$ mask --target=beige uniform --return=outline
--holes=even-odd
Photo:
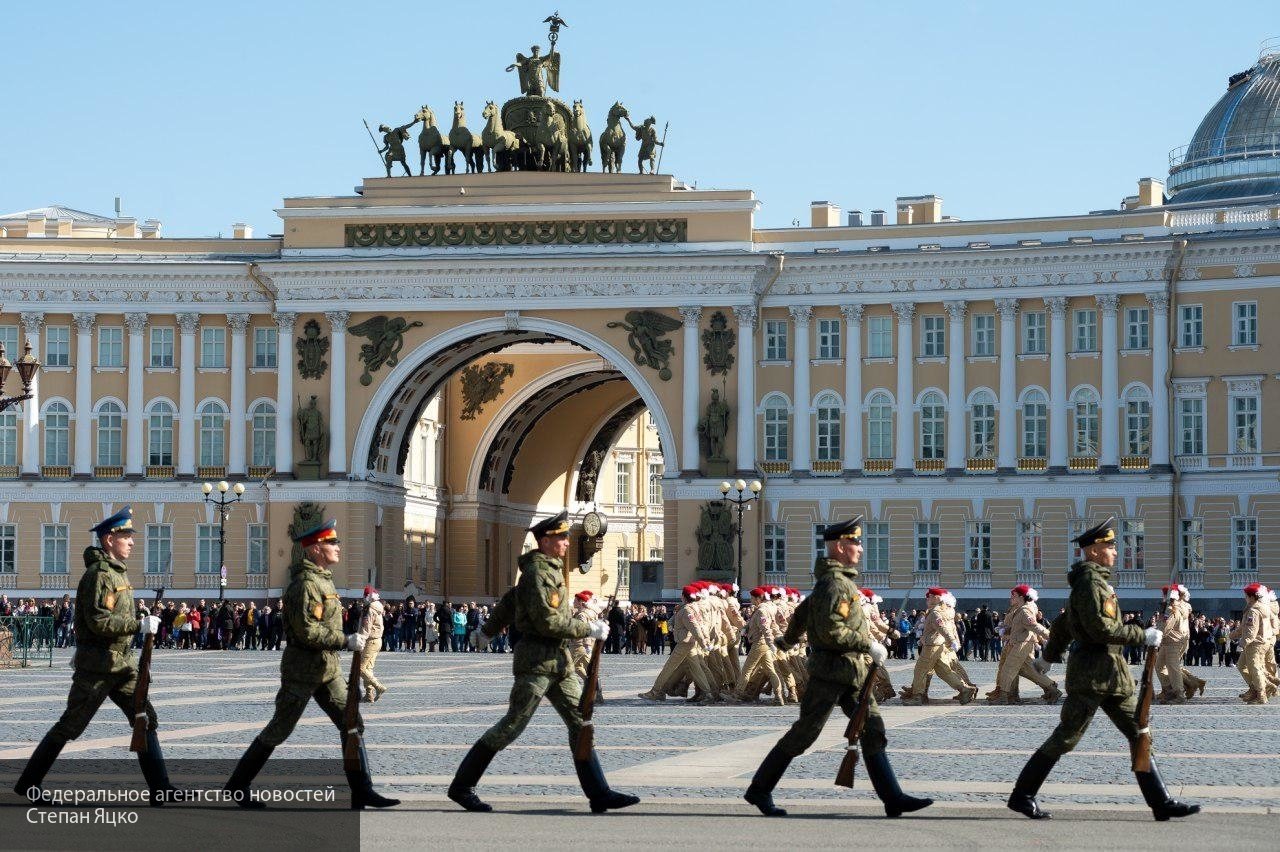
[[[735,684],[740,676],[741,670],[741,662],[739,658],[741,635],[746,623],[741,614],[741,607],[739,601],[732,597],[723,598],[724,606],[724,620],[722,626],[726,639],[725,651],[731,674],[730,686]]]
[[[925,614],[925,623],[909,696],[927,699],[928,677],[933,673],[963,696],[972,688],[966,672],[959,663],[955,649],[959,645],[954,610],[944,602],[936,601]]]
[[[1181,599],[1170,601],[1163,624],[1163,638],[1157,653],[1157,673],[1162,686],[1162,697],[1166,700],[1179,701],[1184,698],[1189,698],[1195,689],[1203,690],[1206,681],[1196,677],[1182,666],[1190,641],[1189,627],[1192,610],[1190,602]]]
[[[895,628],[884,618],[878,606],[870,599],[863,596],[862,605],[869,629],[872,641],[883,644],[895,632]],[[896,692],[889,677],[887,670],[882,666],[876,670],[876,679],[873,687],[875,696],[878,701],[883,702],[896,696]]]
[[[1041,688],[1047,696],[1058,692],[1057,684],[1032,666],[1039,645],[1048,639],[1049,631],[1037,621],[1038,607],[1034,602],[1026,601],[1021,605],[1010,608],[1002,622],[1005,628],[1004,642],[997,672],[997,689],[1005,696],[1016,696],[1019,677],[1025,677]]]
[[[1275,638],[1270,610],[1265,601],[1256,601],[1245,609],[1240,623],[1231,637],[1239,639],[1243,647],[1238,667],[1249,689],[1249,700],[1257,700],[1265,703],[1269,693],[1266,671],[1266,656],[1273,651]]]
[[[716,694],[705,666],[705,654],[699,650],[700,642],[705,641],[704,614],[698,610],[697,601],[684,604],[678,609],[670,620],[671,629],[676,642],[676,647],[667,658],[651,689],[640,696],[656,700],[664,700],[668,690],[684,677],[688,677],[703,693]]]
[[[360,675],[364,688],[366,700],[371,701],[386,690],[374,673],[375,662],[381,650],[384,631],[384,606],[381,600],[372,600],[366,608],[361,624],[359,634],[365,638],[366,643],[361,653],[361,662]]]
[[[785,690],[775,663],[777,653],[773,645],[781,634],[778,630],[773,616],[774,602],[762,600],[756,607],[746,625],[747,636],[750,642],[750,649],[745,663],[742,667],[736,687],[738,698],[754,702],[767,682],[771,686],[775,704],[785,704]]]
[[[776,661],[788,700],[799,701],[807,674],[804,655],[804,649],[807,643],[806,634],[801,634],[796,646],[786,651],[777,653]],[[775,620],[781,634],[785,633],[796,607],[795,603],[787,597],[776,601]]]
[[[1277,675],[1277,661],[1274,646],[1275,637],[1280,635],[1280,601],[1267,601],[1271,619],[1271,634],[1273,638],[1272,644],[1264,653],[1264,659],[1266,676],[1269,686],[1269,696],[1275,696],[1280,690],[1280,679]]]
[[[576,671],[580,678],[585,679],[588,668],[594,640],[588,636],[582,638],[570,640],[569,645],[570,656]],[[576,606],[571,619],[591,624],[596,619],[589,606]]]

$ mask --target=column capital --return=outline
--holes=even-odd
[[[125,313],[124,318],[125,322],[129,330],[130,335],[141,335],[147,326],[149,317],[146,313]]]
[[[1055,297],[1048,297],[1044,298],[1044,303],[1054,318],[1065,317],[1067,309],[1067,297],[1057,296]]]
[[[810,324],[813,308],[811,305],[790,305],[789,310],[790,314],[795,323],[799,326],[806,326]]]
[[[967,303],[962,300],[950,300],[943,303],[946,310],[951,320],[957,322],[963,321],[966,315]]]
[[[995,306],[1002,319],[1006,321],[1011,321],[1015,319],[1019,308],[1018,299],[1008,298],[995,299]]]
[[[350,318],[350,311],[331,311],[324,314],[330,324],[332,332],[339,333],[346,333]]]
[[[79,332],[83,333],[87,333],[91,332],[96,321],[96,314],[89,312],[79,312],[72,315],[75,323]]]
[[[37,311],[31,311],[29,312],[21,312],[20,317],[24,332],[28,334],[38,334],[43,329],[45,313]]]
[[[914,318],[916,307],[915,302],[894,302],[891,306],[898,319],[899,323],[911,323]]]
[[[683,322],[686,326],[696,326],[700,321],[702,311],[702,307],[697,305],[685,305],[678,308],[681,317]]]
[[[199,328],[200,320],[200,315],[197,313],[177,313],[176,318],[182,335],[194,335]]]
[[[1118,308],[1119,297],[1114,294],[1105,294],[1095,296],[1096,301],[1105,316],[1115,316],[1117,312]]]
[[[732,309],[740,327],[751,329],[755,327],[757,320],[758,311],[755,305],[734,305]]]
[[[281,333],[290,334],[293,332],[297,318],[297,312],[274,312],[272,317]]]
[[[244,334],[249,326],[250,320],[250,315],[246,313],[232,313],[227,315],[227,323],[233,334]]]
[[[840,311],[846,321],[857,324],[862,322],[865,308],[865,305],[860,304],[844,304],[840,306]]]
[[[1145,296],[1155,313],[1159,314],[1168,312],[1170,301],[1168,293],[1161,291],[1146,293]]]

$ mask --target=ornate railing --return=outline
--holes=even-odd
[[[12,589],[17,588],[17,583],[18,575],[13,572],[8,572],[4,573],[0,573],[0,589]]]
[[[47,589],[65,589],[69,588],[69,575],[65,573],[41,573],[40,578],[40,586],[42,590]]]
[[[219,588],[220,573],[201,573],[196,573],[194,577],[194,584],[196,588]]]
[[[893,459],[866,459],[864,462],[863,472],[867,475],[886,475],[890,473],[894,470],[894,463]]]
[[[1133,471],[1146,470],[1150,469],[1150,457],[1146,455],[1129,455],[1121,457],[1119,465],[1120,469]]]
[[[971,457],[966,459],[966,470],[971,473],[990,473],[996,471],[996,459],[989,457]]]
[[[145,469],[145,477],[148,479],[172,479],[175,475],[175,468],[171,465],[148,465]]]
[[[1099,459],[1095,456],[1074,456],[1069,458],[1068,466],[1071,471],[1088,472],[1097,470],[1099,465]]]
[[[247,574],[246,581],[246,588],[251,589],[264,589],[268,588],[268,575],[264,573]]]
[[[861,573],[858,582],[860,586],[869,588],[887,590],[890,586],[891,580],[889,571],[866,571]]]
[[[785,474],[790,472],[792,464],[788,461],[765,461],[760,464],[761,470],[768,474],[772,475]]]
[[[47,479],[69,479],[72,474],[70,465],[43,465],[41,468],[41,477]]]
[[[95,479],[118,479],[123,478],[124,470],[122,466],[114,465],[106,465],[102,466],[95,466],[93,469],[93,475]]]
[[[1146,575],[1144,570],[1119,570],[1115,572],[1115,584],[1116,588],[1132,589],[1141,589],[1146,587]]]
[[[811,463],[811,472],[817,474],[829,475],[841,473],[843,469],[841,460],[816,460]]]
[[[964,586],[967,588],[991,588],[992,584],[990,571],[972,571],[966,570],[964,577]]]
[[[915,471],[919,474],[940,474],[945,472],[945,459],[915,459]]]
[[[1203,570],[1181,571],[1178,576],[1178,582],[1190,589],[1204,589],[1204,576],[1205,572]]]
[[[1255,571],[1233,571],[1231,573],[1231,589],[1242,589],[1247,586],[1258,581],[1258,573]]]
[[[1017,461],[1017,470],[1023,472],[1042,472],[1047,470],[1047,458],[1043,457],[1020,457]]]
[[[1042,570],[1018,570],[1015,575],[1016,580],[1016,584],[1021,585],[1025,584],[1036,588],[1040,587],[1044,581],[1044,575]]]

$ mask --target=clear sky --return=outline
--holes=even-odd
[[[244,2],[116,3],[63,1],[4,5],[0,42],[7,71],[0,122],[0,213],[53,203],[111,215],[114,196],[122,196],[125,215],[163,220],[165,236],[229,234],[232,222],[247,221],[260,235],[281,230],[274,210],[285,196],[343,194],[382,169],[360,120],[406,124],[423,102],[447,117],[454,99],[466,101],[470,128],[479,133],[483,103],[517,96],[517,80],[502,69],[536,41],[546,47],[545,16],[557,8],[570,25],[561,32],[562,100],[584,99],[595,135],[614,99],[626,104],[637,122],[651,114],[670,126],[663,170],[705,188],[750,188],[764,204],[756,224],[775,227],[808,220],[809,201],[823,198],[850,209],[890,209],[898,195],[935,193],[944,197],[944,213],[966,219],[1052,215],[1116,207],[1143,176],[1165,177],[1169,149],[1185,144],[1232,74],[1254,64],[1261,39],[1280,34],[1276,1],[1184,2],[794,2],[667,0],[621,3],[575,0],[454,2]],[[634,170],[634,140],[626,162]]]

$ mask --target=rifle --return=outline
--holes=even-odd
[[[347,686],[347,695],[342,724],[346,734],[343,747],[343,760],[344,770],[348,772],[360,772],[362,765],[361,755],[362,747],[362,736],[359,730],[360,672],[362,665],[362,651],[354,650]],[[367,603],[362,609],[359,623],[362,627],[367,611]]]
[[[604,644],[603,640],[595,640],[593,646],[578,708],[583,720],[583,726],[578,735],[574,748],[574,760],[584,761],[589,760],[594,747],[594,727],[592,719],[599,682],[599,673],[602,649]],[[613,595],[611,595],[605,608],[606,615],[611,609],[616,599],[621,580],[621,572],[619,572]]]
[[[1151,709],[1154,687],[1154,673],[1158,648],[1147,648],[1147,655],[1145,661],[1134,714],[1134,721],[1138,731],[1137,736],[1131,746],[1132,770],[1136,773],[1146,773],[1151,771],[1151,754],[1152,740],[1150,724]],[[1178,574],[1178,566],[1175,558],[1173,569],[1170,576],[1169,586],[1172,587]],[[1160,610],[1164,608],[1163,603]]]
[[[148,752],[147,737],[149,720],[147,712],[151,659],[156,635],[148,632],[145,638],[139,664],[138,675],[134,695],[134,711],[130,751],[143,755]],[[162,599],[166,589],[162,588],[155,590],[155,600],[157,605]]]
[[[835,779],[835,785],[852,789],[854,782],[854,771],[859,758],[859,739],[864,729],[870,705],[872,687],[878,675],[880,666],[873,662],[869,668],[865,679],[859,691],[858,702],[854,713],[850,718],[844,734],[847,740],[846,750]]]

